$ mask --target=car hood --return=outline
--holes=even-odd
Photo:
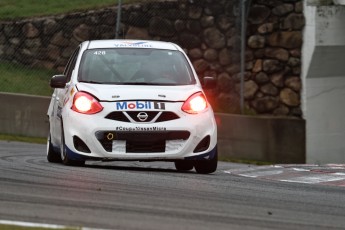
[[[79,83],[77,86],[78,91],[84,91],[89,93],[96,97],[101,101],[131,100],[152,100],[175,101],[185,101],[188,97],[197,92],[202,91],[201,87],[196,85],[171,86],[167,86],[131,85],[102,85],[98,84]]]

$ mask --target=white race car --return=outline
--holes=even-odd
[[[84,165],[87,160],[111,161],[116,160],[145,161],[169,161],[174,162],[177,170],[190,170],[194,168],[199,173],[211,173],[216,170],[218,157],[217,148],[217,129],[213,111],[204,94],[202,86],[190,61],[182,49],[174,43],[154,41],[124,40],[96,40],[82,42],[71,56],[63,74],[53,76],[50,83],[51,87],[55,88],[47,114],[49,118],[50,128],[47,144],[47,158],[49,162],[61,162],[66,165]],[[203,88],[211,88],[215,86],[215,79],[206,76],[203,80]]]

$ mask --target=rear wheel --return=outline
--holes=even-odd
[[[184,160],[185,161],[180,160],[182,161],[177,161],[173,162],[175,163],[175,168],[179,171],[189,171],[193,169],[193,162]]]
[[[55,152],[53,146],[51,142],[51,137],[49,133],[47,140],[47,158],[48,162],[55,163],[59,163],[61,162],[61,158],[59,154],[57,153],[59,152]]]
[[[68,157],[66,149],[64,133],[63,125],[61,125],[61,140],[60,144],[61,160],[64,165],[77,166],[83,166],[85,163],[85,161],[80,161],[72,160]]]
[[[207,174],[215,172],[217,168],[218,160],[218,153],[216,149],[216,152],[213,158],[212,159],[204,160],[199,160],[195,161],[195,162],[194,166],[197,172],[198,173],[203,174]]]

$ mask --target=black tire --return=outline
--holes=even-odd
[[[61,139],[60,144],[61,160],[64,165],[71,166],[81,166],[85,165],[85,161],[81,161],[71,160],[68,156],[66,150],[65,140],[64,135],[64,131],[63,124],[61,124]]]
[[[53,145],[52,145],[51,141],[51,137],[52,136],[48,135],[47,142],[47,158],[48,162],[55,163],[61,163],[61,158],[59,153],[54,151]]]
[[[218,152],[216,149],[215,157],[214,155],[213,159],[203,160],[196,160],[194,166],[197,173],[202,174],[209,174],[215,172],[217,168],[218,160]]]
[[[192,161],[188,161],[184,160],[186,161],[180,160],[182,161],[177,161],[173,162],[175,163],[175,168],[179,171],[189,171],[193,169],[193,163]]]

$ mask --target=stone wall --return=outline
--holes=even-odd
[[[123,6],[120,36],[124,38],[147,39],[171,41],[179,44],[185,49],[200,77],[213,76],[217,78],[218,84],[217,90],[208,93],[212,104],[216,111],[235,113],[239,113],[240,63],[240,31],[241,23],[239,15],[239,0],[169,0]],[[300,78],[301,64],[302,31],[304,27],[303,0],[252,0],[247,22],[247,35],[246,66],[244,92],[246,112],[252,114],[268,114],[301,117],[300,99],[302,86]],[[91,39],[107,39],[115,37],[116,7],[104,9],[49,17],[28,19],[17,21],[0,22],[0,59],[37,67],[52,68],[62,71],[71,53],[80,42]]]

